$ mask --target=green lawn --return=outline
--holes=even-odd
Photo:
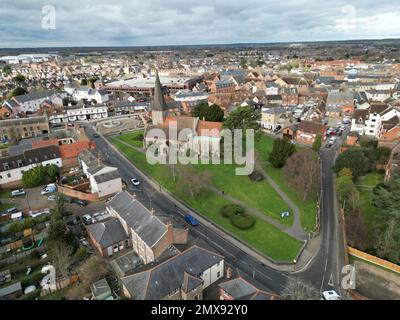
[[[379,213],[379,209],[372,205],[372,189],[379,183],[383,182],[383,178],[384,178],[382,174],[375,173],[371,173],[359,178],[356,183],[360,194],[361,213],[363,217],[365,222],[370,230],[374,228],[382,222],[382,220]]]
[[[127,143],[131,144],[132,146],[141,148],[143,147],[143,143],[142,140],[139,140],[140,136],[143,136],[144,131],[142,130],[138,131],[136,131],[125,133],[122,135],[118,136],[118,139]]]
[[[185,201],[194,208],[214,222],[231,232],[260,251],[276,260],[292,261],[298,253],[302,245],[302,243],[264,221],[256,217],[256,224],[252,229],[244,231],[238,229],[232,226],[229,221],[220,215],[220,209],[225,205],[229,203],[225,198],[209,190],[205,191],[199,196],[195,198],[187,198],[180,194],[173,181],[172,170],[168,167],[164,165],[150,165],[147,161],[145,155],[133,149],[126,148],[124,144],[113,139],[113,144],[122,152],[138,167],[156,180],[164,187]],[[253,195],[240,194],[238,190],[241,183],[251,183],[247,177],[238,177],[229,175],[229,185],[224,185],[225,192],[238,193],[235,195],[245,196],[255,202],[258,196],[261,200],[261,193],[257,192]],[[232,170],[232,167],[220,165],[212,169],[214,173],[219,170],[222,172],[216,177],[214,177],[213,183],[217,183],[218,177],[224,176],[224,170]],[[203,165],[198,169],[205,169],[208,167]],[[252,193],[252,189],[247,191],[248,194]],[[281,202],[284,201],[279,198]]]
[[[6,204],[2,203],[0,205],[0,212],[2,212],[13,207],[15,205],[10,204]]]
[[[0,199],[9,198],[11,198],[11,191],[13,190],[9,189],[0,189]]]
[[[316,226],[317,198],[311,201],[303,201],[292,188],[288,187],[284,181],[282,173],[282,169],[274,168],[268,161],[268,157],[273,147],[273,143],[274,139],[271,137],[266,135],[262,135],[260,139],[255,143],[255,148],[259,153],[264,163],[264,167],[267,173],[278,185],[298,207],[301,213],[301,219],[302,227],[307,231],[313,231]]]

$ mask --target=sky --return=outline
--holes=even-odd
[[[36,47],[105,46],[139,46],[250,43],[290,42],[334,40],[400,38],[400,0],[331,0],[327,1],[315,0],[203,0],[199,1],[185,0],[62,0],[0,0],[0,48]]]

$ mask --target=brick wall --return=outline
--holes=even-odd
[[[63,187],[58,185],[58,188],[59,192],[69,197],[76,198],[82,200],[90,201],[91,202],[98,201],[100,200],[98,195],[97,193],[93,194],[86,193],[78,191]]]

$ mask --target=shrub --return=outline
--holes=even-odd
[[[74,257],[79,263],[81,261],[86,257],[87,253],[87,249],[85,247],[81,247],[75,252]]]
[[[264,180],[264,177],[260,172],[256,171],[252,171],[254,172],[252,173],[248,176],[250,180],[255,182],[259,182]]]
[[[245,213],[240,214],[231,216],[230,220],[232,224],[233,225],[238,228],[242,230],[247,230],[253,227],[256,221],[255,220],[252,216]]]
[[[226,205],[221,209],[221,213],[224,217],[229,218],[235,215],[242,214],[244,213],[244,209],[241,207],[237,205],[233,204],[228,204],[230,205]]]
[[[28,294],[24,295],[19,298],[19,300],[34,300],[40,296],[41,289],[36,289],[36,290]]]
[[[44,273],[43,275],[39,269],[38,271],[36,271],[30,275],[24,278],[21,282],[22,287],[26,287],[32,285],[39,286],[41,281],[45,275]]]
[[[30,254],[30,258],[34,260],[36,260],[40,259],[40,255],[41,256],[39,251],[36,250],[34,251]]]

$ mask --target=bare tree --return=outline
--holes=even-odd
[[[63,276],[67,276],[69,268],[72,262],[71,256],[72,252],[72,248],[70,246],[63,242],[59,240],[52,242],[50,246],[50,252],[53,259],[53,263],[57,273],[59,273]]]
[[[97,256],[94,256],[85,261],[85,263],[78,269],[79,278],[81,281],[83,286],[87,289],[92,283],[97,281],[105,277],[109,272],[107,265]]]
[[[177,182],[177,187],[182,193],[190,195],[192,197],[199,195],[203,189],[207,187],[210,183],[211,179],[211,174],[207,171],[201,171],[194,169],[190,164],[185,166],[180,166],[178,170],[179,172],[179,178]]]
[[[384,232],[377,233],[377,242],[375,247],[377,255],[382,258],[391,260],[395,261],[399,260],[399,254],[398,247],[400,235],[400,229],[398,225],[398,220],[392,217],[387,223]]]
[[[345,222],[347,240],[348,244],[353,247],[357,248],[361,250],[365,250],[368,246],[369,243],[368,238],[368,229],[359,212],[360,211],[355,211],[349,213],[346,217],[346,224]]]
[[[293,154],[288,160],[284,168],[284,178],[287,182],[289,186],[293,187],[297,193],[304,201],[308,199],[311,195],[315,195],[319,191],[320,173],[320,168],[317,156],[315,152],[310,149],[303,149]]]
[[[281,293],[281,298],[285,300],[320,300],[320,294],[318,290],[313,286],[306,283],[298,278],[289,278],[286,284],[284,289]]]
[[[69,289],[66,295],[68,300],[78,300],[82,299],[85,294],[89,292],[89,290],[81,283],[77,283]]]

